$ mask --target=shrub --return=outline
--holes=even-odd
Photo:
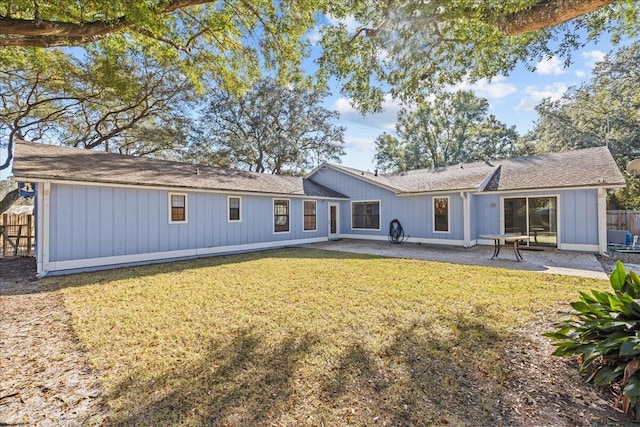
[[[579,301],[570,303],[574,310],[571,318],[556,325],[557,330],[545,335],[559,342],[553,343],[557,348],[553,354],[559,356],[568,356],[577,355],[581,371],[587,371],[589,380],[600,386],[611,386],[619,391],[623,411],[628,412],[630,408],[635,408],[636,419],[640,419],[640,374],[640,277],[632,271],[626,272],[624,265],[619,260],[610,278],[613,293],[593,290],[588,293],[581,292]]]

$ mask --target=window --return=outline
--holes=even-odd
[[[241,198],[236,196],[228,196],[228,222],[241,222],[241,214],[240,210]]]
[[[437,233],[439,232],[444,233],[449,233],[449,197],[433,197],[433,231]]]
[[[169,193],[169,223],[187,223],[187,194],[181,193]]]
[[[315,231],[317,227],[316,224],[316,201],[304,201],[304,210],[303,231]]]
[[[352,202],[352,229],[369,229],[380,230],[380,201],[368,201],[366,202]]]
[[[289,200],[282,200],[274,199],[274,232],[290,232],[289,221]]]

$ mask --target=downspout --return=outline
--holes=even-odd
[[[470,234],[470,222],[469,201],[468,194],[464,192],[460,192],[459,195],[462,200],[463,206],[463,236],[464,242],[463,244],[464,248],[469,248],[471,239]]]
[[[609,256],[606,254],[607,248],[607,229],[606,206],[606,188],[598,188],[597,193],[597,206],[598,240],[598,244],[599,254],[605,256]]]
[[[38,211],[38,224],[36,236],[37,246],[37,276],[40,278],[44,277],[49,273],[50,241],[50,198],[51,184],[48,182],[44,182],[37,186],[43,190],[39,194],[39,202],[37,207]]]

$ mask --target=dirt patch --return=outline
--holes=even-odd
[[[629,414],[625,414],[615,408],[616,397],[611,391],[585,382],[585,378],[579,372],[576,358],[563,358],[551,356],[554,349],[549,339],[541,335],[551,330],[554,323],[567,317],[565,312],[557,312],[550,318],[544,318],[531,325],[530,329],[515,334],[515,339],[505,347],[503,359],[506,367],[504,387],[504,391],[493,415],[495,425],[516,426],[638,426]]]
[[[0,425],[74,426],[78,425],[101,425],[106,418],[106,411],[100,405],[102,390],[96,374],[89,366],[70,325],[70,317],[65,309],[61,293],[56,289],[47,289],[35,281],[35,261],[31,258],[0,258],[0,349]]]
[[[104,393],[96,372],[89,367],[85,355],[70,326],[70,316],[65,309],[60,289],[42,287],[35,279],[35,264],[32,258],[0,259],[0,384],[0,425],[57,426],[101,425],[108,424],[108,412],[102,404]],[[504,382],[500,399],[496,401],[491,411],[492,424],[496,426],[523,426],[542,425],[565,426],[634,426],[630,416],[619,412],[614,407],[614,396],[606,390],[585,383],[574,360],[550,356],[553,348],[548,340],[541,334],[552,329],[552,324],[567,316],[562,312],[556,312],[540,319],[528,329],[519,332],[503,349]],[[461,399],[459,405],[472,404]],[[469,383],[469,387],[481,386]]]

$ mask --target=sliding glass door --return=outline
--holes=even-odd
[[[504,198],[504,232],[528,235],[531,237],[529,244],[532,246],[546,246],[557,247],[557,197],[521,197],[517,198]]]

